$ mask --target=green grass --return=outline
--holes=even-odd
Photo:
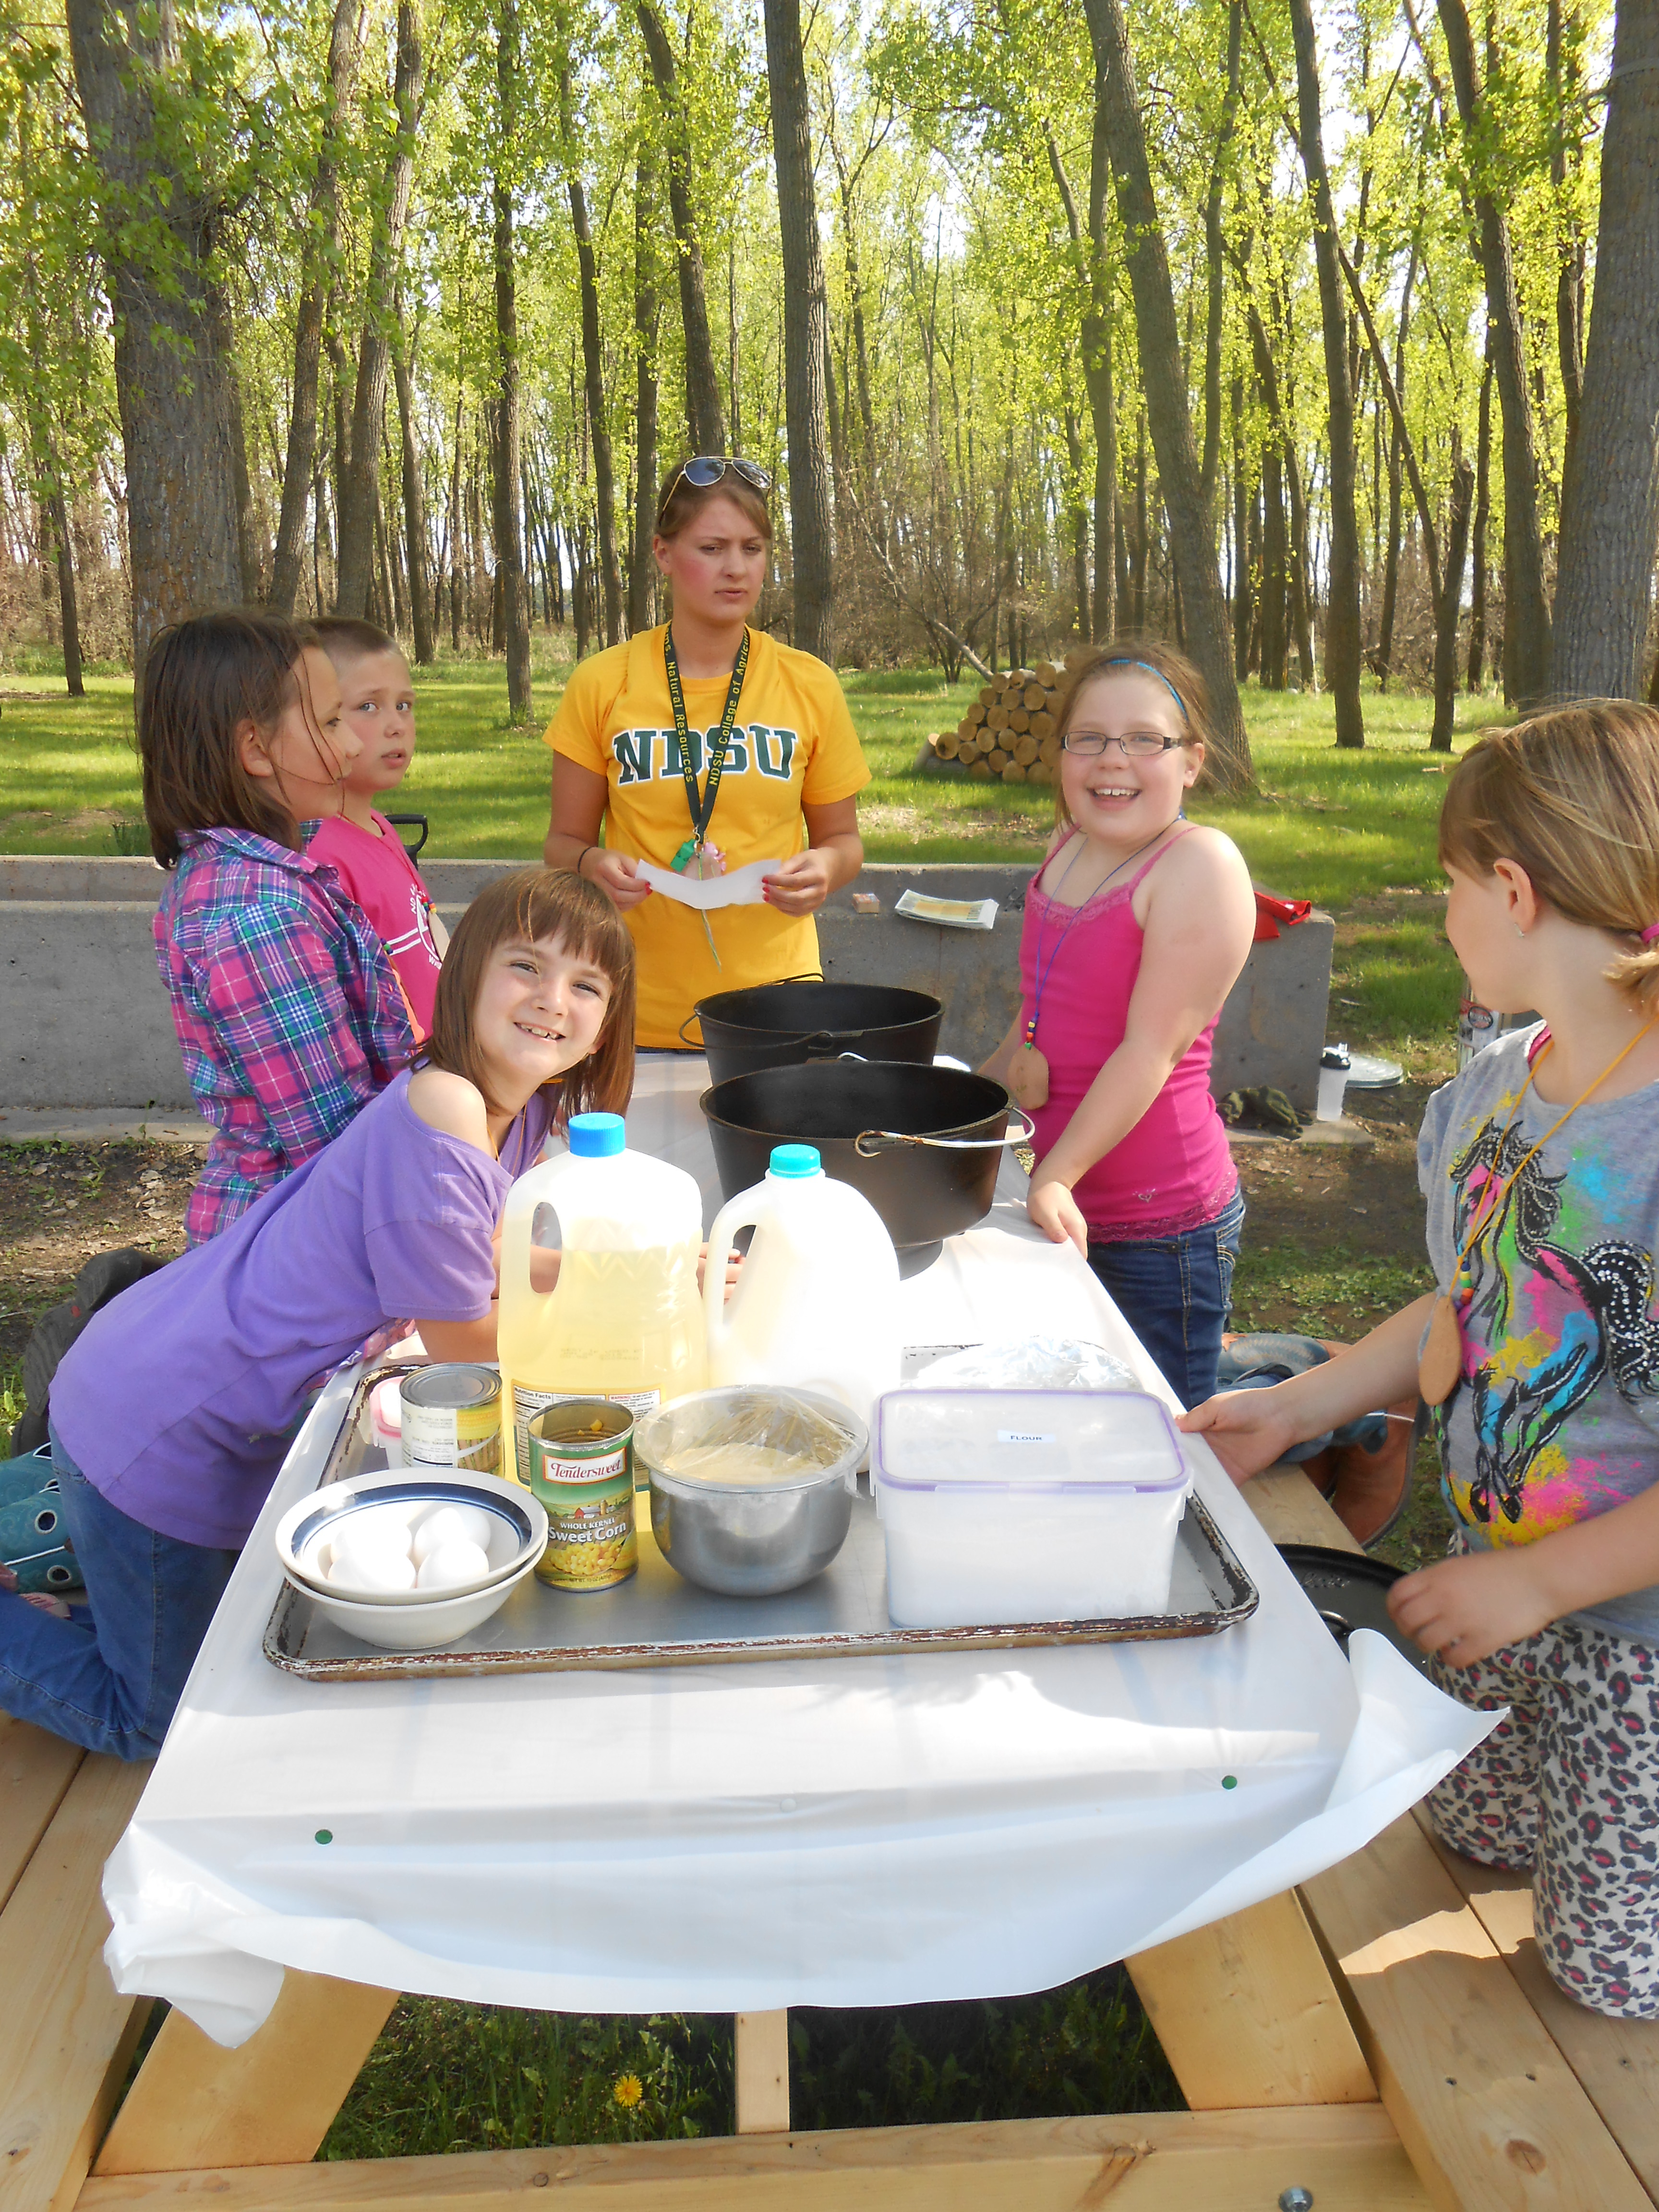
[[[1200,793],[1192,811],[1235,836],[1261,882],[1330,905],[1403,887],[1417,890],[1434,884],[1433,826],[1444,783],[1427,756],[1428,702],[1399,695],[1367,697],[1368,744],[1363,753],[1336,752],[1329,701],[1250,688],[1245,708],[1261,792],[1241,800]],[[519,730],[507,724],[503,663],[447,657],[417,676],[419,750],[397,802],[431,814],[433,857],[528,857],[538,850],[546,824],[549,757],[538,733],[556,706],[569,667],[568,640],[557,633],[535,639],[535,726]],[[935,671],[846,672],[842,679],[875,779],[861,802],[870,857],[884,860],[1030,860],[1048,829],[1049,801],[1042,791],[916,776],[913,765],[924,735],[956,721],[978,687],[971,681],[948,688]],[[0,674],[0,852],[110,853],[112,823],[139,813],[138,774],[131,741],[131,680],[112,671],[90,676],[84,701],[54,693],[46,653]],[[1498,700],[1460,702],[1460,742],[1503,713]]]
[[[470,2149],[686,2138],[735,2132],[730,2016],[672,2015],[577,2017],[403,1997],[322,2146],[324,2160],[442,2154]],[[1183,2100],[1121,1968],[1108,1968],[1057,1990],[1016,1999],[848,2011],[799,2008],[790,2012],[792,2123],[797,2130],[1180,2109]]]

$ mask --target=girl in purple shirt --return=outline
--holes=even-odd
[[[12,1592],[0,1592],[0,1709],[92,1748],[128,1759],[155,1756],[220,1595],[319,1382],[344,1363],[379,1350],[413,1323],[435,1360],[491,1360],[495,1353],[495,1231],[509,1183],[536,1160],[550,1125],[580,1110],[622,1110],[632,1089],[635,983],[633,944],[607,896],[570,874],[526,868],[480,893],[459,924],[439,983],[434,1030],[415,1072],[400,1074],[326,1147],[267,1192],[232,1227],[123,1294],[90,1322],[52,1378],[52,1449],[70,1540],[84,1576],[92,1616],[51,1617]]]

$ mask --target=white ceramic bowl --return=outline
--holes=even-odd
[[[503,1587],[541,1558],[547,1541],[546,1511],[526,1488],[501,1478],[464,1470],[407,1468],[333,1484],[307,1495],[283,1516],[276,1530],[276,1550],[289,1579],[319,1601],[345,1602],[363,1610],[393,1608],[429,1610],[441,1601],[465,1598]],[[489,1573],[469,1583],[441,1590],[377,1591],[327,1582],[319,1556],[342,1523],[354,1513],[392,1504],[424,1507],[449,1504],[482,1508],[490,1516]]]
[[[504,1579],[471,1594],[424,1593],[421,1604],[396,1606],[380,1602],[352,1602],[306,1583],[305,1593],[320,1614],[363,1643],[393,1651],[415,1652],[436,1649],[457,1640],[481,1625],[500,1608],[514,1589],[533,1571],[539,1551]]]

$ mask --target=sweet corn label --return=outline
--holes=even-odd
[[[605,1480],[580,1483],[567,1479],[553,1483],[532,1480],[532,1489],[548,1512],[549,1534],[547,1547],[535,1572],[550,1587],[576,1593],[611,1588],[634,1575],[639,1564],[632,1480],[623,1455],[615,1455],[624,1462]]]

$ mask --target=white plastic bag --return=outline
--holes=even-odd
[[[1048,1336],[1036,1336],[1011,1344],[973,1346],[945,1355],[908,1379],[911,1385],[928,1388],[1139,1389],[1141,1386],[1129,1366],[1094,1343]]]

